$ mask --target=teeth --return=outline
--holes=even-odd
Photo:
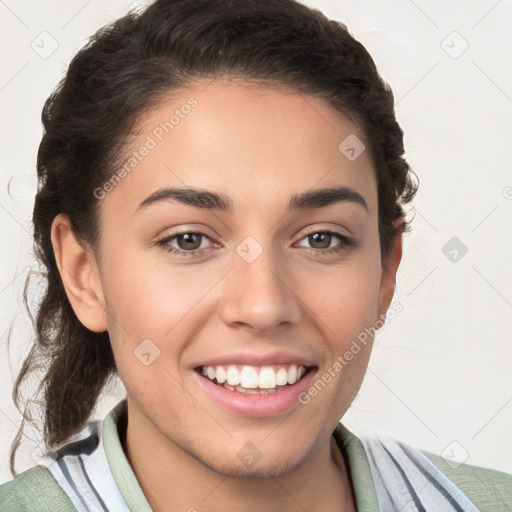
[[[288,373],[286,369],[287,368],[280,368],[276,374],[276,384],[279,385],[286,385],[288,380]]]
[[[261,371],[259,375],[258,387],[260,388],[267,389],[276,388],[276,374],[273,369],[268,367],[264,367]]]
[[[278,389],[258,389],[260,388],[247,389],[239,385],[233,387],[226,383],[221,386],[229,390],[234,391],[240,392],[244,394],[266,395],[276,393],[282,391],[284,388],[284,386]]]
[[[221,384],[225,382],[227,378],[226,372],[222,366],[217,366],[215,372],[215,377],[218,383]]]
[[[236,365],[222,366],[210,366],[201,368],[201,374],[220,385],[222,385],[227,389],[234,390],[249,394],[268,394],[278,392],[287,385],[293,385],[305,375],[306,371],[306,367],[300,365],[292,364],[288,366],[276,367],[268,366],[260,368],[244,365],[240,371]]]
[[[297,369],[296,365],[291,365],[290,369],[288,371],[288,376],[287,378],[288,384],[293,384],[298,380],[297,377]]]
[[[232,365],[228,367],[227,372],[227,383],[232,386],[234,386],[240,384],[240,373],[236,367],[236,366]]]
[[[244,366],[240,374],[240,385],[245,388],[258,388],[258,374],[254,368],[250,366]]]

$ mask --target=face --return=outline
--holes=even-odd
[[[366,141],[362,129],[318,99],[294,93],[224,80],[174,93],[141,120],[141,129],[126,149],[125,168],[115,186],[109,183],[99,193],[101,240],[97,263],[107,313],[106,320],[118,370],[128,395],[129,418],[164,443],[177,446],[217,473],[249,477],[281,475],[299,466],[324,445],[361,386],[371,349],[371,338],[349,360],[344,356],[360,333],[377,322],[379,309],[385,313],[392,297],[395,268],[382,267],[379,244],[377,184],[369,151],[354,146],[354,141]],[[355,151],[339,146],[349,136]],[[185,189],[182,193],[162,192],[167,189]],[[322,189],[338,189],[334,192],[318,195]]]

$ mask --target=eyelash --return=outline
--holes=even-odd
[[[340,252],[349,248],[354,248],[358,245],[354,240],[339,232],[327,230],[318,230],[305,234],[301,239],[301,240],[315,234],[324,234],[333,235],[339,238],[341,242],[340,244],[332,248],[326,249],[316,249],[304,247],[308,252],[312,252],[316,255],[322,256],[328,254]],[[188,231],[176,233],[157,241],[157,245],[167,252],[183,257],[192,257],[201,255],[205,250],[206,248],[187,251],[166,245],[172,240],[181,235],[188,234],[198,235],[211,240],[206,234],[200,232]]]

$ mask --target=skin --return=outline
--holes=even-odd
[[[382,264],[379,244],[377,183],[369,150],[350,162],[337,148],[350,133],[365,141],[363,130],[320,99],[225,79],[186,90],[175,91],[141,119],[139,131],[126,150],[126,156],[142,146],[154,129],[192,96],[199,104],[100,202],[101,244],[97,251],[77,242],[64,215],[57,216],[52,227],[52,241],[66,292],[79,320],[92,331],[109,333],[119,374],[127,391],[128,424],[125,436],[121,433],[124,450],[152,509],[156,511],[197,509],[210,511],[245,510],[355,511],[355,503],[345,463],[331,435],[360,388],[372,347],[371,341],[306,406],[298,403],[284,414],[263,418],[246,418],[233,414],[212,400],[198,385],[192,369],[202,360],[239,351],[267,353],[276,349],[311,358],[318,368],[317,378],[327,371],[366,327],[373,326],[390,305],[402,249],[400,231],[389,259]],[[235,207],[231,214],[198,209],[169,199],[136,213],[137,206],[149,195],[164,186],[189,186],[222,193],[230,197]],[[319,209],[285,213],[290,196],[319,188],[344,185],[358,192],[367,202],[368,212],[355,202],[342,202]],[[204,254],[187,258],[168,252],[156,243],[179,229],[206,234],[194,247],[206,248]],[[356,239],[356,247],[345,247],[334,235],[328,247],[342,246],[342,251],[321,255],[324,246],[306,235],[334,230]],[[161,354],[145,367],[133,353],[142,340],[150,338]],[[247,236],[252,236],[264,251],[249,264],[235,250]],[[262,456],[251,468],[242,464],[236,454],[248,441],[256,446]],[[187,247],[179,237],[168,243],[175,248]]]

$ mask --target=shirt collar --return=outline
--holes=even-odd
[[[115,406],[104,419],[102,430],[104,448],[110,469],[118,488],[130,510],[138,512],[153,512],[125,455],[121,442],[118,429],[124,429],[126,425],[127,402],[125,398]],[[333,433],[335,440],[344,458],[346,464],[356,501],[356,507],[359,512],[378,512],[378,507],[375,489],[364,447],[359,439],[346,428],[343,424],[339,423]]]

